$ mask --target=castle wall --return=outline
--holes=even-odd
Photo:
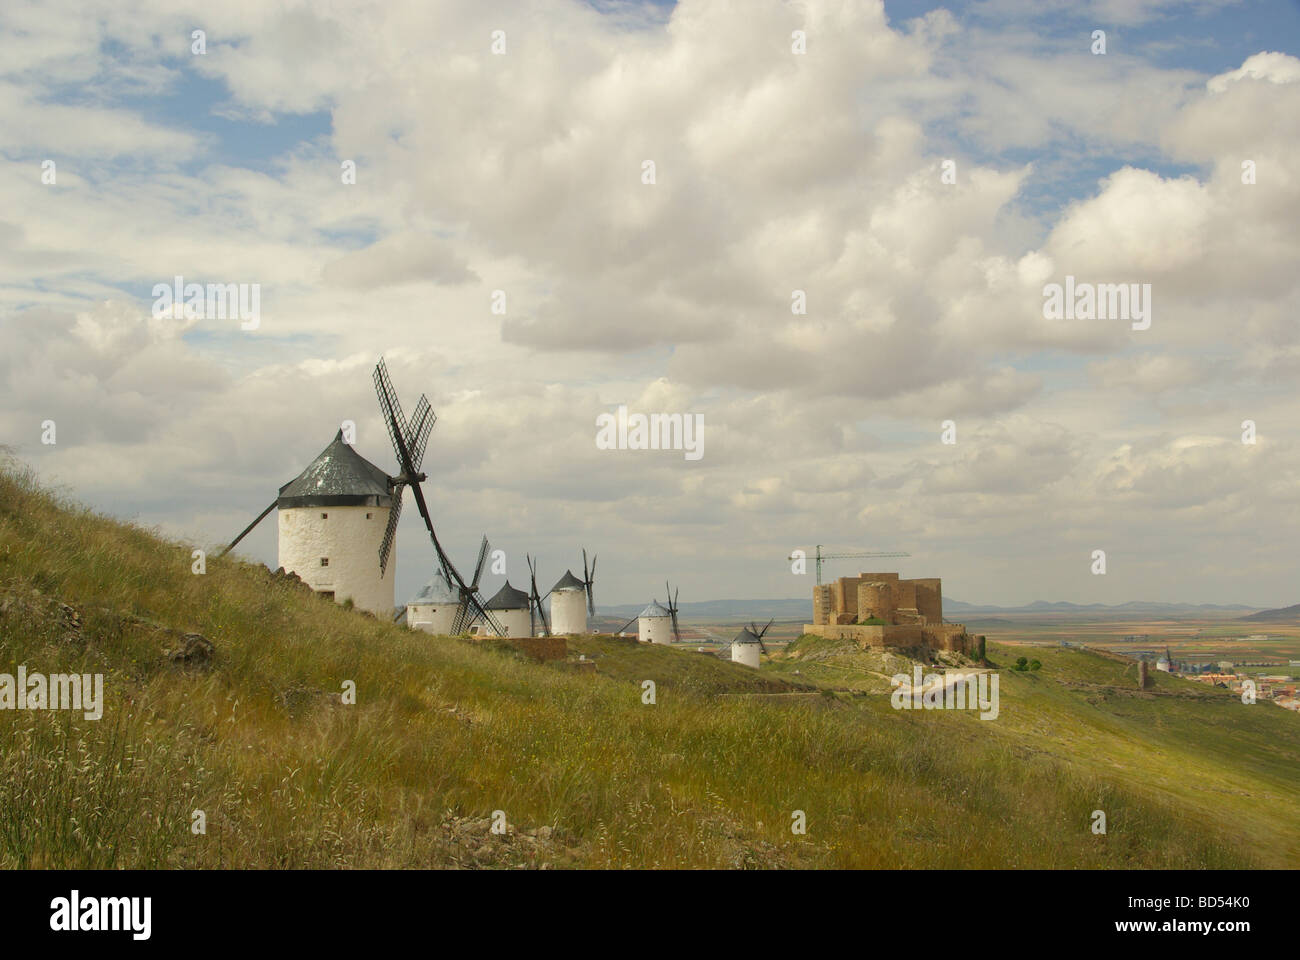
[[[836,580],[833,586],[833,596],[834,608],[837,613],[850,614],[856,619],[858,610],[858,586],[861,578],[843,577]]]
[[[969,639],[962,624],[945,624],[938,628],[916,624],[865,625],[855,624],[831,625],[805,624],[802,632],[828,638],[853,640],[865,649],[928,647],[935,649],[970,654]]]
[[[918,611],[925,619],[927,624],[937,625],[942,623],[942,613],[941,582],[939,578],[914,579],[916,601],[915,605]]]

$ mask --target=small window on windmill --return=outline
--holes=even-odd
[[[328,517],[328,513],[322,512],[321,515],[321,519],[327,519]]]
[[[329,566],[329,557],[321,557],[320,560],[320,564],[323,568]]]
[[[367,521],[373,518],[373,513],[367,512],[365,516],[366,516]]]

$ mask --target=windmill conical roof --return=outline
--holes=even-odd
[[[656,601],[652,601],[652,603],[644,608],[639,615],[639,617],[646,618],[670,617],[671,613]]]
[[[392,498],[388,475],[381,469],[357,453],[344,439],[341,428],[331,443],[294,479],[280,488],[277,503],[280,508],[325,505],[361,505],[392,506]]]
[[[743,628],[736,636],[733,641],[733,644],[756,643],[761,643],[760,638],[747,628]]]
[[[459,591],[451,586],[443,571],[437,570],[430,581],[424,585],[414,598],[409,602],[414,603],[455,603],[459,601]]]
[[[485,605],[486,610],[502,610],[525,609],[529,607],[529,598],[527,594],[515,588],[507,581],[496,594]]]
[[[551,592],[573,589],[584,589],[584,582],[576,578],[570,570],[566,570],[566,572],[554,586]]]

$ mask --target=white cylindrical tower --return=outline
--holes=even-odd
[[[674,641],[671,615],[669,611],[654,601],[641,612],[638,618],[638,639],[642,642],[668,644]]]
[[[733,641],[731,648],[731,660],[749,667],[758,668],[760,664],[760,654],[761,646],[759,638],[748,629],[743,629]]]
[[[408,627],[440,635],[450,635],[459,605],[459,591],[452,587],[442,571],[438,569],[432,580],[406,605],[406,618]]]
[[[388,474],[359,455],[343,439],[341,429],[331,444],[294,480],[280,488],[278,499],[279,566],[295,573],[314,590],[331,596],[338,604],[351,599],[356,607],[391,621],[395,606],[395,543],[386,570],[381,573],[379,556],[392,504]]]
[[[529,637],[532,633],[529,608],[529,598],[527,594],[512,587],[508,580],[494,597],[485,604],[484,608],[489,611],[508,637]],[[479,622],[478,633],[490,633],[490,629],[485,623]]]
[[[568,570],[565,574],[553,587],[550,594],[551,631],[553,635],[578,634],[586,634],[588,612],[585,585]]]

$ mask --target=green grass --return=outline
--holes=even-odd
[[[1245,707],[1222,692],[1158,675],[1154,689],[1139,693],[1124,663],[1079,651],[1036,650],[1044,668],[1029,675],[1002,671],[1001,718],[987,723],[972,713],[894,711],[869,664],[850,651],[824,649],[822,659],[773,661],[756,672],[690,650],[645,646],[607,637],[574,638],[569,648],[595,661],[595,673],[533,663],[502,645],[433,637],[342,609],[238,559],[208,559],[206,576],[191,575],[191,548],[78,508],[39,488],[30,475],[12,467],[0,474],[0,671],[97,672],[105,674],[105,717],[96,722],[66,711],[0,711],[0,867],[104,868],[529,866],[584,867],[1281,867],[1300,863],[1300,759],[1295,717],[1268,704]],[[210,670],[179,670],[160,657],[171,631],[203,633],[217,648]],[[57,599],[81,611],[82,629],[71,634],[50,604]],[[504,811],[513,833],[492,838],[484,825],[496,810]],[[1089,832],[1091,810],[1106,810],[1109,834]],[[1016,649],[990,644],[989,659],[1009,664]],[[807,812],[808,835],[790,834],[795,809]],[[642,704],[641,682],[656,681],[657,704]],[[190,832],[194,810],[206,812],[207,833]],[[337,697],[348,679],[356,683],[355,706]]]

